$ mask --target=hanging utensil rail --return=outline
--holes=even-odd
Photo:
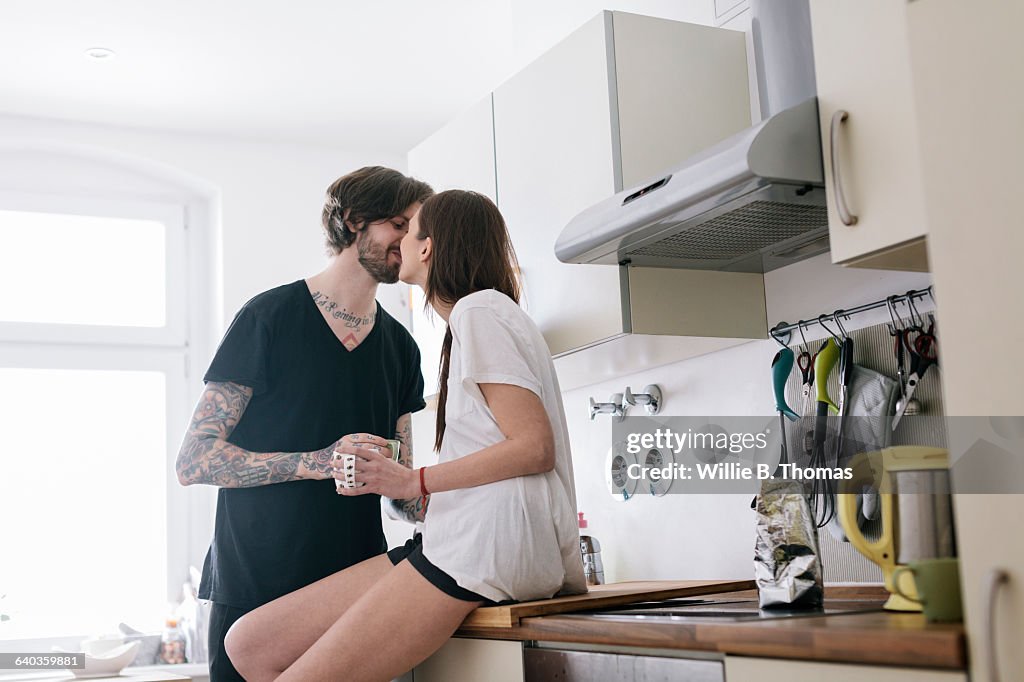
[[[909,305],[916,299],[923,299],[928,296],[934,300],[932,285],[925,289],[913,290],[908,291],[904,294],[900,294],[866,304],[847,309],[842,309],[807,320],[801,320],[795,323],[780,322],[769,330],[769,335],[779,341],[779,336],[786,335],[787,344],[791,333],[801,327],[806,329],[815,324],[830,320],[834,322],[839,318],[849,320],[852,315],[859,314],[867,311],[886,307],[892,302],[893,304],[903,302]]]

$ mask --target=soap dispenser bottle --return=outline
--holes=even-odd
[[[585,577],[588,585],[600,585],[605,583],[603,564],[600,554],[601,548],[597,538],[583,533],[588,527],[588,522],[584,517],[584,512],[578,512],[578,524],[580,532],[580,545]]]

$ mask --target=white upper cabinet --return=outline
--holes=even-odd
[[[429,183],[437,193],[451,188],[477,191],[497,201],[494,145],[492,97],[489,93],[485,98],[476,103],[418,145],[408,153],[408,170],[412,176]]]
[[[598,340],[621,333],[621,315],[613,309],[619,307],[619,275],[616,268],[585,265],[562,265],[554,256],[554,243],[560,230],[584,208],[616,192],[618,168],[618,131],[612,128],[612,82],[610,78],[610,22],[605,14],[591,21],[498,88],[494,94],[497,171],[500,190],[499,205],[509,227],[521,267],[527,307],[555,354],[575,347],[576,338]]]
[[[927,230],[907,37],[906,3],[899,0],[811,0],[811,16],[828,207],[832,261],[860,267],[924,271],[928,269],[925,241]]]
[[[499,205],[508,223],[522,270],[528,311],[540,327],[554,355],[563,354],[630,336],[661,336],[674,357],[632,346],[602,361],[589,354],[585,374],[596,382],[608,366],[624,371],[630,357],[666,362],[765,336],[763,277],[759,274],[660,270],[648,276],[645,268],[565,264],[556,259],[553,246],[560,232],[577,213],[625,188],[640,186],[678,162],[751,125],[745,37],[738,32],[616,12],[601,13],[498,88],[494,94],[495,144]],[[668,336],[695,338],[694,344],[683,343]],[[563,384],[578,383],[567,375]]]

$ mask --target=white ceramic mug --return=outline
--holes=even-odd
[[[342,465],[341,469],[345,477],[335,479],[337,488],[350,488],[363,487],[365,483],[355,481],[355,469],[356,455],[352,454],[335,451],[333,454],[334,461],[342,460]]]

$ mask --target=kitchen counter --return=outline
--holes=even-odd
[[[842,603],[858,602],[858,611],[854,612],[759,620],[688,617],[659,617],[630,615],[577,613],[524,618],[517,627],[506,628],[461,627],[456,636],[469,638],[556,642],[699,651],[748,656],[958,670],[966,670],[966,640],[962,624],[928,624],[921,613],[902,613],[881,611],[886,594],[881,587],[831,587],[826,589],[825,608]],[[756,591],[705,596],[711,606],[745,600],[756,604]]]

